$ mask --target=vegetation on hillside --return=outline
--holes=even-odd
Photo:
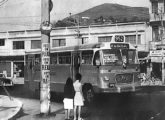
[[[149,9],[145,7],[133,7],[116,4],[110,4],[106,3],[92,8],[80,13],[73,15],[70,16],[62,20],[60,20],[54,23],[53,26],[55,27],[59,27],[74,26],[79,24],[80,25],[98,24],[115,23],[119,23],[134,22],[149,21]]]

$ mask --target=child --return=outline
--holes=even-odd
[[[73,82],[71,78],[69,77],[66,82],[65,86],[64,87],[64,98],[63,102],[64,102],[65,116],[65,120],[69,120],[70,118],[69,119],[70,115],[70,110],[73,109],[73,100],[75,92],[74,91]]]
[[[81,74],[77,73],[75,77],[76,79],[76,80],[73,85],[74,87],[75,92],[74,101],[74,120],[76,120],[77,110],[78,107],[78,120],[82,120],[81,115],[81,108],[84,104],[84,99],[82,91],[82,86],[81,82],[80,82],[82,77]]]

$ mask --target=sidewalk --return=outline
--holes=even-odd
[[[15,116],[21,109],[23,105],[21,101],[15,98],[11,98],[11,100],[8,96],[0,95],[0,120],[7,120]]]
[[[17,99],[23,103],[23,105],[22,109],[16,116],[14,120],[64,120],[65,118],[63,106],[63,103],[61,102],[59,103],[55,102],[51,102],[51,112],[49,116],[45,117],[40,115],[40,101],[39,99],[27,98],[22,98],[18,97],[20,98],[17,97]]]

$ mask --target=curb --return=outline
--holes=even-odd
[[[8,109],[1,110],[0,113],[1,117],[0,115],[0,120],[9,120],[15,117],[21,110],[21,109],[23,106],[22,102],[15,98],[11,98],[13,99],[11,101],[8,96],[1,96],[2,100],[1,99],[2,109],[3,107]]]

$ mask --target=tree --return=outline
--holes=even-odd
[[[66,27],[67,25],[68,24],[63,21],[59,20],[55,23],[56,24],[52,26],[55,27]]]
[[[112,24],[113,22],[114,24],[115,20],[113,16],[109,16],[108,19],[111,20]]]
[[[131,21],[134,22],[140,21],[138,20],[140,19],[136,16],[132,17]]]

